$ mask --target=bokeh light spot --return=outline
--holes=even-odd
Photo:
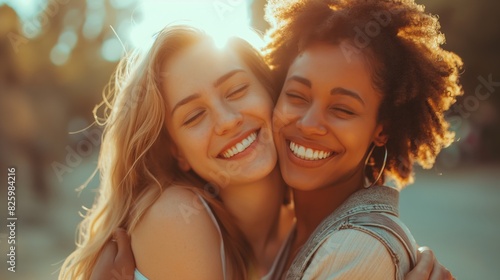
[[[58,66],[64,65],[67,61],[69,57],[71,50],[70,46],[66,44],[62,43],[59,43],[53,47],[50,54],[50,59],[52,63]]]
[[[118,61],[122,56],[123,52],[123,48],[120,42],[117,38],[113,37],[111,37],[104,42],[101,49],[101,54],[104,59],[111,62]]]

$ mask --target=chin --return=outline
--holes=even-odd
[[[303,191],[310,191],[314,190],[318,188],[316,183],[311,181],[311,177],[309,176],[301,176],[300,173],[294,172],[290,170],[285,168],[281,168],[281,170],[282,176],[286,184],[292,188],[293,189]]]
[[[268,175],[276,168],[277,164],[277,156],[275,156],[269,155],[269,156],[267,159],[263,160],[256,159],[255,161],[255,165],[258,166],[258,171],[256,172],[263,174]]]
[[[261,180],[272,173],[272,171],[276,168],[277,162],[277,156],[267,152],[267,156],[263,157],[258,157],[253,160],[248,164],[242,166],[233,172],[234,176],[234,182],[240,181],[242,183],[244,181],[248,183],[255,181]],[[231,174],[231,170],[228,170],[228,173]]]

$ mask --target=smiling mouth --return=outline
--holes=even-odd
[[[316,161],[325,159],[330,157],[336,154],[335,152],[331,151],[315,150],[317,149],[308,148],[304,146],[298,144],[292,141],[290,141],[289,146],[290,151],[297,157],[304,160],[312,161]]]
[[[230,148],[220,154],[222,158],[227,159],[231,158],[236,155],[244,151],[257,140],[257,132],[258,131],[254,132],[249,135],[244,139]]]

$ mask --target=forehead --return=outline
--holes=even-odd
[[[358,73],[357,78],[367,77],[371,77],[371,70],[364,55],[358,50],[348,43],[343,42],[338,45],[334,45],[325,43],[315,43],[310,45],[296,57],[289,69],[289,73],[300,74],[317,77],[321,73],[328,76],[331,79],[337,79],[341,80],[353,73]]]
[[[175,87],[178,91],[179,89],[190,90],[195,90],[201,87],[207,87],[213,85],[214,81],[221,76],[232,70],[239,69],[247,70],[247,68],[234,51],[230,49],[217,47],[211,41],[206,40],[189,47],[177,53],[162,65],[162,76],[164,84],[164,88],[169,89]]]
[[[343,88],[357,93],[363,101],[376,107],[381,100],[382,95],[375,87],[373,83],[372,71],[367,58],[363,52],[356,51],[347,43],[342,43],[338,45],[334,45],[325,43],[315,43],[306,48],[303,52],[296,57],[289,69],[287,79],[296,76],[309,80],[311,84],[312,89],[324,96],[329,96],[334,88]]]

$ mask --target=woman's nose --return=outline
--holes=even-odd
[[[305,135],[323,135],[327,133],[327,129],[324,125],[324,118],[320,109],[313,106],[311,106],[305,113],[302,117],[298,119],[296,124],[298,129]]]
[[[243,117],[240,111],[227,105],[221,104],[217,110],[216,119],[217,117],[215,128],[215,133],[218,135],[223,135],[229,132],[235,128],[241,126],[243,119]]]

